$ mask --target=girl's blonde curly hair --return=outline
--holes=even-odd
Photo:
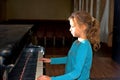
[[[100,48],[100,25],[98,20],[93,17],[88,13],[84,11],[75,11],[77,12],[73,12],[69,18],[70,19],[74,19],[75,18],[78,24],[79,24],[83,23],[87,25],[86,33],[87,35],[88,40],[90,41],[93,47],[93,50],[96,51]]]

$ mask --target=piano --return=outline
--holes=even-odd
[[[37,77],[41,75],[45,74],[45,68],[43,63],[39,61],[39,58],[42,58],[44,55],[45,51],[43,47],[41,46],[29,45],[28,47],[24,48],[22,52],[21,53],[21,54],[18,58],[15,64],[14,63],[14,67],[9,71],[7,80],[37,80]]]

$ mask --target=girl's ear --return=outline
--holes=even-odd
[[[86,24],[82,24],[81,27],[84,31],[87,29],[87,28]]]

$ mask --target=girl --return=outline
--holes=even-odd
[[[78,39],[74,41],[69,51],[67,56],[58,58],[43,58],[39,60],[45,62],[43,63],[58,64],[65,64],[65,74],[58,76],[53,76],[51,77],[44,75],[38,77],[38,80],[89,80],[90,78],[90,73],[92,62],[92,58],[93,54],[92,49],[93,46],[93,50],[97,51],[100,47],[99,45],[100,41],[99,34],[100,30],[99,32],[99,22],[88,13],[83,11],[75,11],[77,12],[73,12],[69,18],[70,25],[71,27],[70,26],[70,31],[73,36],[73,37],[77,37]]]

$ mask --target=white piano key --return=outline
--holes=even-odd
[[[35,80],[37,80],[37,78],[41,75],[43,75],[43,62],[38,60],[43,57],[43,54],[40,52],[38,52],[38,56],[37,63],[36,71]]]

